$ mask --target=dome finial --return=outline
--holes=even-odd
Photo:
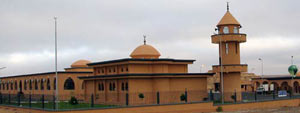
[[[143,35],[144,39],[144,45],[146,45],[146,35]]]
[[[227,2],[227,11],[229,11],[229,2]]]

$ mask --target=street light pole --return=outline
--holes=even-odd
[[[56,79],[55,85],[56,83],[56,89],[55,94],[56,92],[55,96],[56,106],[55,104],[57,110],[58,108],[58,79],[57,64],[57,17],[54,17],[55,25],[55,74],[56,78],[55,81]]]
[[[262,61],[261,62],[261,75],[262,77],[261,78],[263,79],[263,59],[259,58],[258,60]]]

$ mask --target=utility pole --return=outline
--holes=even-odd
[[[55,85],[56,83],[56,89],[55,94],[56,92],[55,97],[56,108],[58,111],[58,104],[59,106],[58,99],[58,79],[57,64],[57,17],[54,17],[55,25],[55,75],[56,77],[55,81],[56,79]]]

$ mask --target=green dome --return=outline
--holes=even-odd
[[[298,69],[296,65],[292,65],[290,66],[289,66],[288,70],[290,74],[290,75],[295,76],[297,73]]]

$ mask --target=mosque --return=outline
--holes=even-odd
[[[260,78],[256,76],[249,76],[246,79],[244,75],[247,71],[247,64],[240,64],[240,43],[246,42],[246,34],[240,33],[241,24],[235,19],[227,7],[227,11],[220,21],[216,26],[216,31],[219,33],[211,35],[211,43],[219,45],[219,65],[212,65],[212,70],[206,73],[188,73],[188,65],[193,63],[196,60],[185,59],[160,58],[160,52],[144,40],[144,43],[136,48],[132,51],[129,58],[111,60],[96,62],[92,62],[85,60],[79,60],[73,63],[70,67],[58,72],[58,78],[55,77],[55,72],[38,73],[10,76],[0,78],[0,94],[7,94],[55,95],[58,89],[59,100],[68,100],[70,96],[74,96],[79,99],[87,101],[91,100],[91,94],[96,98],[92,99],[95,103],[115,105],[132,105],[164,103],[177,103],[183,101],[204,101],[208,96],[209,89],[213,88],[224,92],[224,101],[233,101],[232,96],[234,92],[237,101],[241,101],[241,92],[248,91],[254,91],[262,84],[272,84],[273,90],[285,89],[286,90],[293,89],[297,92],[300,92],[299,81],[299,77],[295,77],[293,80],[289,81],[290,78],[284,77],[270,77]],[[220,75],[223,75],[224,86],[220,87]],[[215,81],[211,82],[209,78],[218,78],[218,83]],[[182,95],[189,95],[188,98],[182,99]],[[56,82],[58,82],[58,86],[56,87]],[[207,85],[212,83],[212,86]]]

